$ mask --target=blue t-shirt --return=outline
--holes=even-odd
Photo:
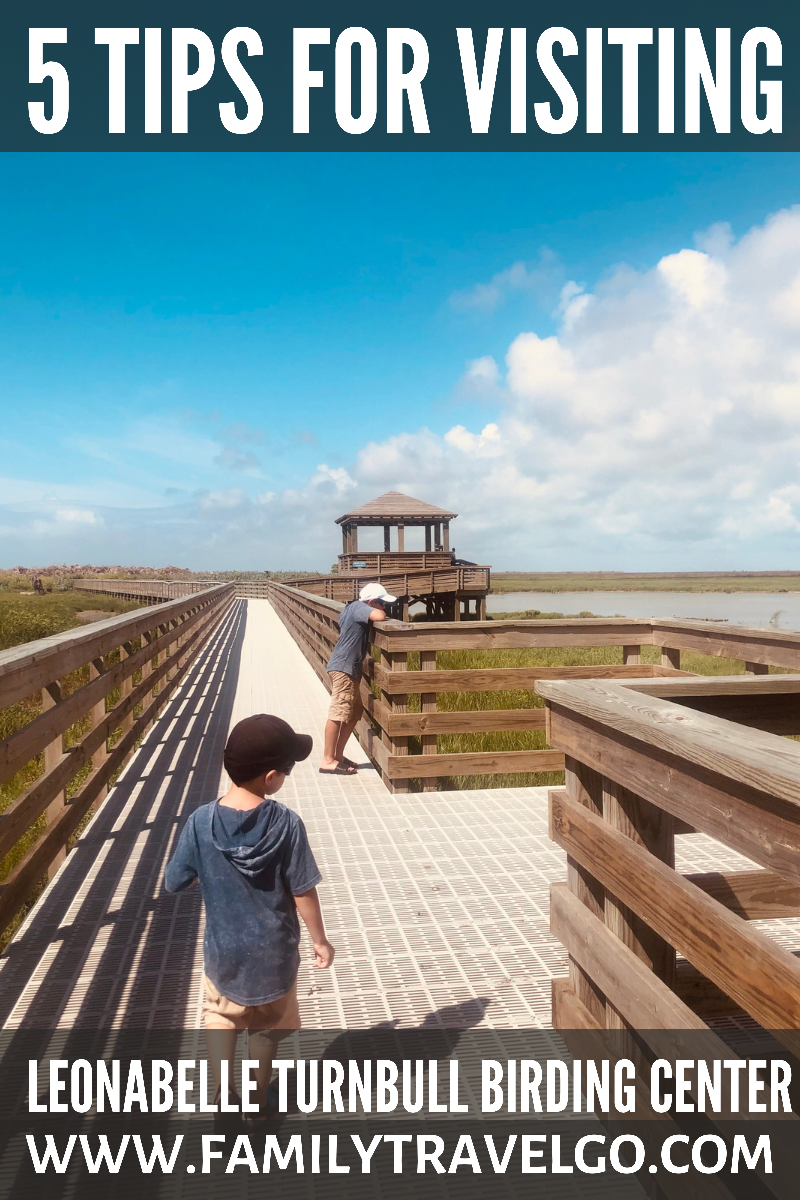
[[[241,1005],[257,1005],[276,1000],[290,991],[298,972],[300,927],[294,897],[317,885],[322,878],[311,850],[302,819],[294,811],[269,798],[252,810],[237,810],[215,801],[198,808],[189,816],[164,875],[167,891],[180,892],[198,878],[206,909],[203,969],[220,994]]]
[[[372,607],[359,599],[346,604],[339,616],[338,623],[340,634],[326,668],[327,672],[338,671],[359,679],[362,673],[362,662],[367,651]]]

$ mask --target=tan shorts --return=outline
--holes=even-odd
[[[206,1028],[246,1030],[296,1030],[301,1026],[297,994],[297,980],[285,995],[276,1000],[264,1004],[249,1006],[239,1004],[221,995],[213,983],[204,975],[203,979],[204,989],[203,1015]]]
[[[360,683],[354,678],[340,671],[329,671],[332,686],[332,692],[331,703],[328,715],[329,720],[340,723],[347,724],[360,716],[363,710],[360,694]]]

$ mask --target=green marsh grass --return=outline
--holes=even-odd
[[[26,595],[18,589],[2,589],[0,593],[0,650],[6,649],[81,626],[77,613],[83,611],[103,611],[111,615],[130,611],[140,606],[134,602],[74,591],[56,591],[43,595]],[[40,715],[41,695],[38,691],[19,702],[0,710],[0,742]],[[29,788],[44,771],[44,758],[40,753],[0,788],[0,813]],[[47,817],[43,814],[15,844],[11,851],[0,861],[0,883],[7,877],[44,832]],[[14,934],[46,884],[44,876],[32,895],[7,928],[0,932],[0,952]],[[72,672],[61,680],[64,696],[69,695],[88,682],[88,666]],[[68,729],[64,737],[65,748],[75,745],[89,729],[91,719],[88,715]],[[75,795],[92,769],[87,765],[67,786],[67,799]],[[70,840],[70,848],[75,842],[92,815],[90,810]],[[117,689],[107,697],[107,710],[119,700],[121,690]],[[114,651],[105,658],[107,667],[119,660],[119,651]],[[120,737],[117,729],[109,740],[110,747]],[[133,682],[139,682],[142,673],[136,673]]]
[[[437,668],[444,670],[460,670],[495,667],[578,666],[623,665],[623,647],[550,647],[536,649],[462,650],[438,651]],[[464,753],[538,750],[547,748],[544,730],[438,735],[438,753]],[[519,689],[499,692],[440,692],[437,696],[437,712],[452,712],[545,707],[543,699],[532,690]],[[492,789],[531,786],[563,786],[565,772],[542,772],[499,775],[468,775],[443,778],[439,785],[444,790]],[[716,657],[685,651],[681,655],[682,670],[704,675],[734,675],[744,673],[744,663],[739,660]],[[641,653],[643,664],[658,664],[662,661],[660,647],[642,646]],[[409,712],[420,712],[419,695],[411,694],[408,699]],[[419,670],[419,654],[408,655],[408,670]],[[420,743],[418,738],[409,738],[409,754],[420,753]],[[422,781],[412,780],[412,790],[420,790]],[[785,673],[782,668],[770,667],[771,673]]]

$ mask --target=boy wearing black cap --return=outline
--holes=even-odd
[[[229,1031],[207,1038],[220,1094],[220,1060],[228,1060],[231,1081],[237,1030],[261,1031],[250,1040],[250,1053],[259,1059],[257,1099],[264,1106],[272,1068],[273,1043],[285,1035],[277,1031],[300,1028],[296,983],[299,964],[300,914],[312,939],[317,967],[330,967],[335,951],[326,937],[316,886],[322,880],[299,815],[273,799],[297,761],[305,760],[312,750],[312,737],[296,733],[279,717],[260,713],[238,723],[230,733],[224,752],[224,767],[233,781],[230,790],[221,798],[191,812],[165,873],[165,887],[178,893],[199,879],[206,909],[204,948],[205,1030]]]

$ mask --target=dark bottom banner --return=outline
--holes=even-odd
[[[798,1066],[792,1033],[759,1030],[601,1031],[400,1029],[383,1026],[360,1030],[243,1031],[21,1030],[0,1034],[0,1196],[29,1200],[36,1197],[208,1197],[280,1195],[459,1197],[506,1195],[653,1197],[707,1200],[797,1197],[799,1169]]]

